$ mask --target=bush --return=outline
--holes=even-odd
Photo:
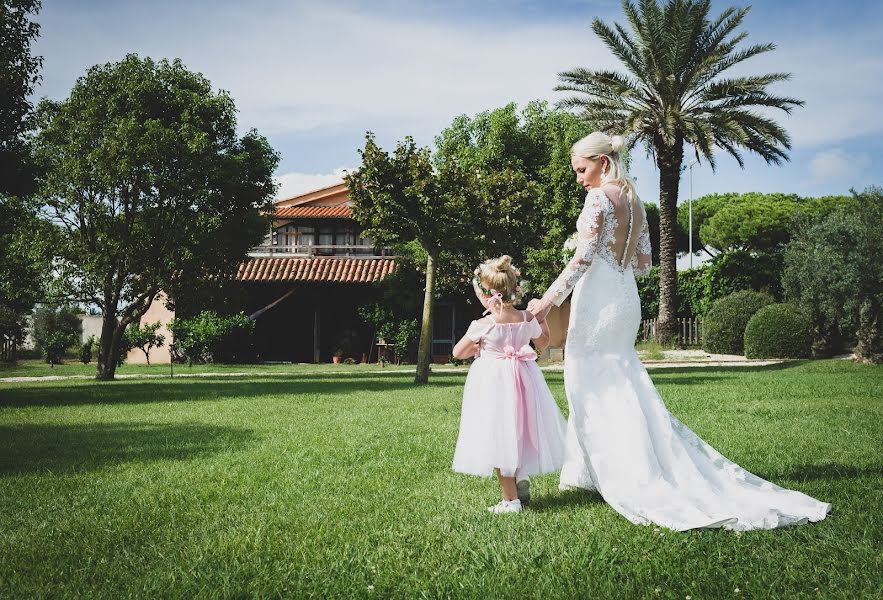
[[[812,344],[812,325],[810,316],[797,305],[789,304],[771,304],[759,309],[749,321],[745,329],[744,338],[745,357],[753,359],[758,358],[805,358],[810,356]]]
[[[240,362],[251,355],[250,336],[254,328],[254,323],[244,313],[223,317],[212,311],[203,311],[194,317],[187,319],[173,319],[168,326],[173,336],[175,358],[182,358],[189,364],[204,362]]]
[[[416,343],[419,337],[419,327],[416,320],[404,320],[398,324],[398,328],[394,337],[397,357],[400,362],[413,362],[416,352]]]
[[[704,316],[715,301],[741,290],[751,290],[769,292],[776,300],[781,299],[781,277],[783,260],[780,254],[751,253],[743,251],[720,253],[701,266],[678,272],[678,305],[676,311],[678,317],[687,318]],[[637,283],[643,319],[656,318],[659,308],[659,270],[654,266],[648,274],[637,279]]]
[[[783,266],[782,254],[751,253],[746,251],[733,251],[716,255],[707,265],[706,310],[715,301],[741,290],[750,290],[766,292],[778,299],[782,298],[781,281]]]
[[[80,351],[80,360],[83,364],[87,364],[91,362],[93,358],[93,348],[97,343],[95,336],[90,336],[82,345]]]
[[[78,313],[73,307],[59,306],[41,306],[35,313],[33,334],[36,346],[41,355],[50,365],[59,364],[65,351],[78,343],[82,334],[82,324]]]
[[[744,349],[744,332],[749,321],[759,309],[774,302],[773,298],[768,294],[747,290],[742,290],[716,301],[708,312],[703,322],[703,349],[707,352],[725,354],[742,354]]]

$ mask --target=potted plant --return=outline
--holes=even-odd
[[[343,354],[343,350],[339,348],[334,352],[332,359],[333,357],[333,363],[336,364],[340,364],[342,360]]]

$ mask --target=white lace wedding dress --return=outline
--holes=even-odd
[[[718,526],[735,530],[766,529],[824,519],[831,506],[796,491],[784,489],[753,475],[724,457],[669,413],[637,355],[634,346],[641,315],[635,276],[649,270],[651,253],[648,229],[642,203],[620,196],[618,187],[606,186],[610,195],[595,187],[588,194],[577,224],[577,253],[543,297],[558,305],[573,291],[565,355],[565,388],[570,411],[567,427],[565,463],[560,476],[561,488],[572,487],[597,490],[613,508],[635,524],[653,523],[676,530]]]

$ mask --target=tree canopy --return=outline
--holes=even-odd
[[[855,202],[838,204],[830,213],[803,218],[795,224],[794,238],[785,251],[783,284],[788,297],[802,306],[813,318],[816,355],[835,351],[840,334],[855,337],[857,358],[867,362],[883,363],[883,188],[870,188],[861,193],[855,193]]]
[[[72,299],[97,305],[105,315],[98,360],[98,378],[113,378],[125,326],[139,320],[161,289],[172,298],[189,287],[228,277],[266,230],[267,220],[259,212],[270,209],[275,186],[271,176],[279,158],[264,138],[252,130],[239,139],[235,131],[235,105],[227,93],[214,91],[202,75],[188,71],[179,60],[158,62],[132,54],[118,62],[95,66],[78,80],[67,100],[40,104],[41,127],[36,139],[36,154],[47,172],[40,193],[62,235],[56,262],[62,288]]]

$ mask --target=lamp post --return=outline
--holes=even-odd
[[[688,234],[689,238],[688,242],[689,246],[690,268],[693,269],[693,247],[692,224],[692,211],[693,189],[692,170],[694,165],[698,163],[698,159],[694,159],[688,166],[689,172],[690,188],[690,192],[688,204],[689,224],[689,232]]]

